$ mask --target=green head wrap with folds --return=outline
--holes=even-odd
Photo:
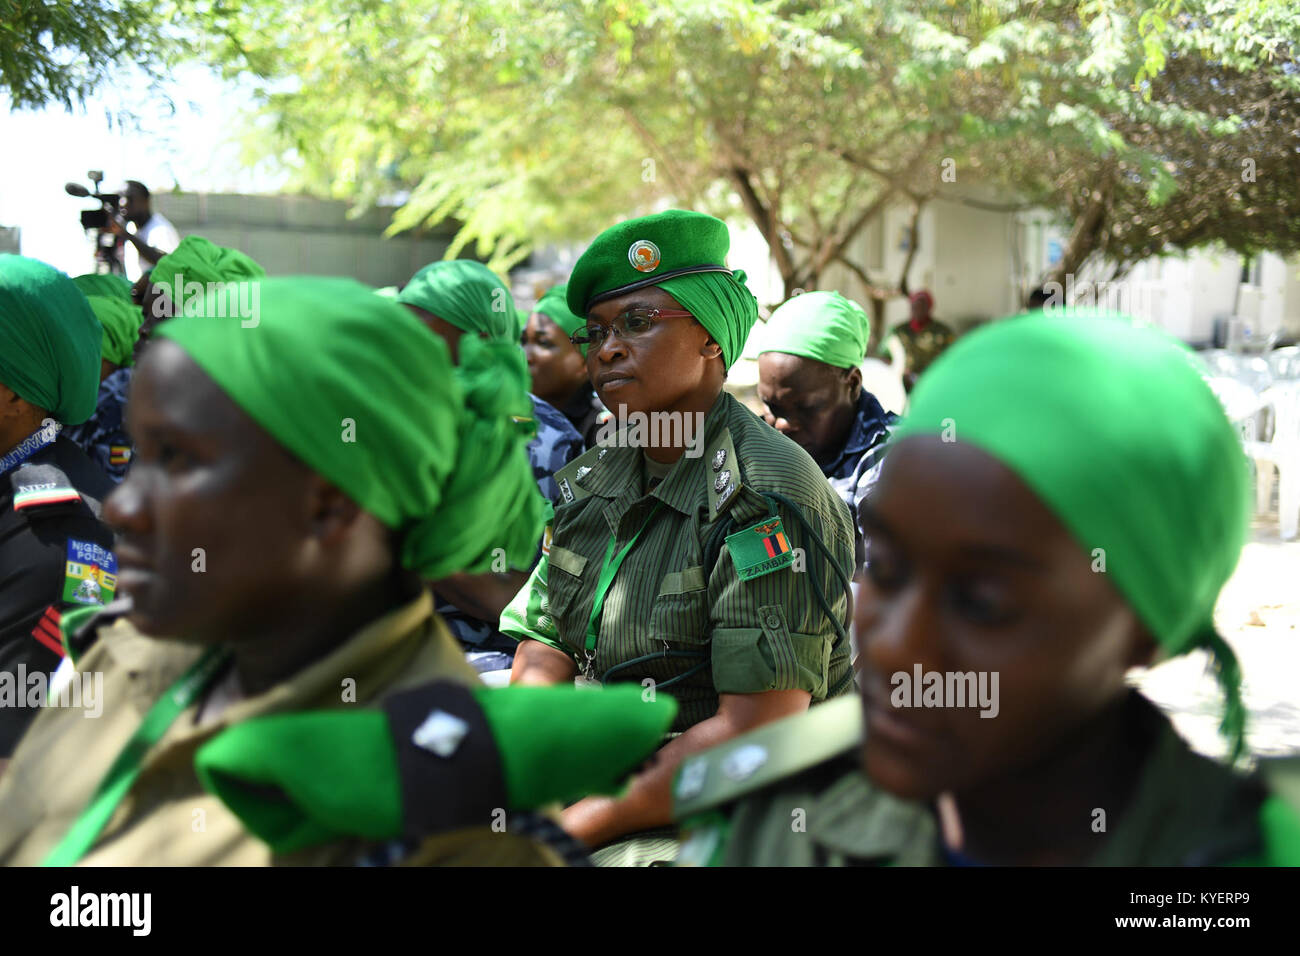
[[[508,288],[497,275],[480,262],[459,259],[432,263],[416,273],[397,296],[399,303],[418,307],[464,331],[484,335],[490,340],[517,343],[522,331],[517,310]]]
[[[533,311],[549,317],[567,336],[571,336],[578,328],[586,326],[585,319],[573,313],[569,308],[567,302],[567,282],[550,288],[539,300]]]
[[[1231,650],[1215,630],[1212,617],[1217,597],[1237,564],[1249,524],[1248,467],[1236,433],[1197,370],[1191,350],[1159,330],[1089,309],[1015,317],[980,329],[956,342],[919,380],[893,442],[917,435],[955,433],[956,440],[977,446],[1013,471],[1057,516],[1087,554],[1103,548],[1108,576],[1168,656],[1202,647],[1212,652],[1227,700],[1222,728],[1238,754],[1245,734],[1239,667]]]
[[[73,277],[72,282],[86,297],[97,296],[121,300],[129,304],[132,303],[131,290],[131,284],[122,275],[92,273]]]
[[[26,401],[46,411],[59,422],[70,425],[84,423],[95,411],[99,385],[102,329],[83,294],[65,274],[44,263],[27,257],[0,254],[0,382]]]
[[[755,334],[760,343],[759,354],[766,352],[779,352],[816,360],[838,368],[857,368],[864,360],[870,335],[870,323],[866,313],[858,304],[833,291],[814,291],[795,296],[775,310],[765,325],[760,326]]]
[[[263,278],[266,274],[264,269],[253,259],[240,251],[219,246],[200,236],[186,236],[175,250],[161,258],[150,273],[150,282],[173,289],[178,274],[183,283],[206,283],[233,282]]]
[[[87,295],[87,301],[103,329],[101,352],[102,358],[120,367],[130,367],[133,363],[133,353],[143,318],[140,308],[129,301],[97,295]]]
[[[739,357],[750,331],[758,317],[756,300],[746,287],[744,271],[729,271],[724,262],[730,245],[726,224],[712,216],[690,211],[672,210],[623,222],[601,233],[577,261],[568,283],[566,299],[572,313],[586,317],[594,304],[650,285],[665,290],[700,322],[722,349],[724,364],[728,369]]]
[[[283,446],[386,525],[402,532],[400,563],[428,579],[490,570],[497,547],[514,566],[527,567],[541,535],[543,506],[525,450],[526,440],[510,416],[528,404],[526,365],[516,344],[464,340],[459,373],[454,375],[446,346],[409,312],[353,280],[322,278],[265,279],[261,286],[261,317],[258,326],[245,329],[238,318],[179,317],[159,326],[157,334],[178,343],[231,398]]]

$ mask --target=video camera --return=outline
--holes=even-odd
[[[84,230],[97,230],[96,243],[96,266],[104,265],[110,273],[120,274],[124,272],[120,252],[123,241],[109,230],[110,217],[118,216],[121,204],[121,195],[117,193],[102,193],[98,191],[104,176],[102,171],[92,170],[86,174],[94,185],[93,190],[73,181],[65,184],[65,192],[73,196],[98,200],[101,204],[98,209],[80,211],[80,221]]]

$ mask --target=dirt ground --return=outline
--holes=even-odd
[[[1300,753],[1300,595],[1300,541],[1280,541],[1276,518],[1257,518],[1238,567],[1223,592],[1215,613],[1216,625],[1239,658],[1243,676],[1243,697],[1249,712],[1247,731],[1249,749],[1256,755]],[[1135,683],[1170,715],[1181,733],[1199,750],[1218,757],[1226,748],[1217,730],[1222,698],[1205,654],[1200,652],[1165,662],[1135,677]]]

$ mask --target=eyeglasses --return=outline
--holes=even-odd
[[[632,309],[615,317],[610,326],[590,325],[576,330],[570,337],[570,341],[577,347],[593,346],[600,348],[608,334],[612,331],[625,340],[637,337],[649,331],[658,320],[667,318],[686,317],[693,318],[693,314],[685,311],[677,310],[645,309]]]

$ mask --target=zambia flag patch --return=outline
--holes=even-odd
[[[97,544],[69,538],[64,588],[62,598],[65,603],[88,605],[102,605],[111,601],[116,589],[117,561],[112,552]]]
[[[751,526],[726,537],[726,543],[734,565],[741,580],[749,580],[790,566],[794,560],[793,552],[779,517],[770,516]]]

